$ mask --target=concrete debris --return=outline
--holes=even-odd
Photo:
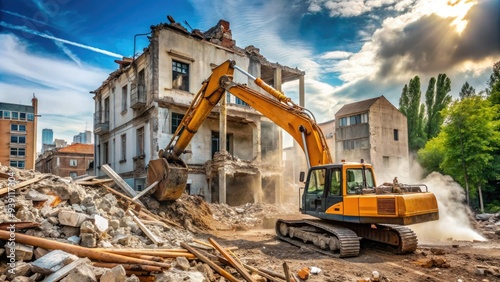
[[[35,273],[50,274],[57,271],[66,265],[78,259],[78,257],[60,250],[55,250],[34,261],[31,265],[31,271]]]
[[[117,265],[117,266],[112,268],[108,270],[101,276],[100,281],[119,282],[125,282],[127,278],[125,268],[121,265]]]

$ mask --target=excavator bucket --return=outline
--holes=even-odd
[[[155,189],[154,196],[160,201],[172,201],[179,198],[185,190],[188,176],[188,169],[186,164],[180,159],[173,162],[169,162],[164,158],[160,158],[149,162],[147,176],[147,185],[150,185],[156,181],[160,181]]]

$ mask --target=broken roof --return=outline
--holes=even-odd
[[[381,96],[379,97],[373,98],[353,103],[347,104],[346,104],[335,114],[336,118],[338,116],[342,116],[359,113],[368,111],[371,106],[378,100],[385,96]]]

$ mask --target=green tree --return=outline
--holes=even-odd
[[[465,82],[462,87],[459,93],[459,94],[460,99],[468,98],[474,96],[475,96],[475,89],[471,86],[470,86],[468,82]]]
[[[451,91],[451,81],[446,74],[439,74],[437,80],[433,76],[430,80],[426,93],[426,102],[427,118],[427,122],[425,130],[427,138],[430,139],[436,137],[438,134],[441,126],[443,122],[443,118],[440,112],[448,106],[452,100],[452,96],[447,94]]]
[[[410,79],[409,86],[405,84],[403,88],[399,103],[399,109],[407,118],[407,119],[409,150],[412,152],[416,152],[425,145],[427,140],[424,131],[424,127],[425,121],[424,117],[425,111],[424,106],[421,102],[420,79],[417,75],[412,79]]]
[[[482,187],[487,181],[491,174],[492,163],[494,159],[492,154],[500,145],[500,133],[497,120],[495,118],[497,114],[498,108],[491,105],[489,101],[479,96],[476,96],[453,102],[449,108],[444,110],[442,114],[446,117],[446,123],[442,128],[444,139],[444,158],[439,167],[445,172],[450,175],[457,181],[466,187],[468,204],[470,195],[474,195],[478,187]]]
[[[424,148],[423,148],[418,151],[417,160],[424,170],[424,176],[425,176],[432,172],[437,172],[444,173],[440,167],[440,166],[444,158],[445,150],[444,142],[446,137],[442,130],[438,136],[430,140],[426,143]]]
[[[496,83],[500,81],[500,60],[493,65],[493,72],[490,76],[489,80],[488,81],[488,87],[486,90],[487,94],[490,95]]]

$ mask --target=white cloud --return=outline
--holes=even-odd
[[[83,64],[79,66],[72,61],[43,55],[32,52],[22,40],[11,34],[0,34],[0,45],[4,47],[0,51],[1,62],[0,67],[0,74],[3,78],[0,82],[0,98],[2,102],[31,105],[31,99],[34,92],[39,102],[38,112],[43,116],[39,118],[38,129],[40,135],[43,128],[52,128],[56,139],[64,139],[71,143],[73,135],[85,130],[86,125],[90,131],[93,127],[94,102],[89,91],[97,88],[108,75],[110,71]],[[37,151],[41,149],[41,138],[38,138]],[[32,83],[19,84],[19,80],[31,81]]]
[[[319,57],[320,59],[331,60],[346,59],[350,57],[353,53],[352,52],[338,51],[329,51],[331,52],[326,52],[320,55]]]
[[[333,17],[337,16],[342,17],[350,17],[359,16],[367,13],[372,11],[376,8],[386,7],[390,7],[399,1],[397,0],[333,0],[312,0],[309,2],[309,6],[308,10],[313,13],[322,11],[322,7]]]

